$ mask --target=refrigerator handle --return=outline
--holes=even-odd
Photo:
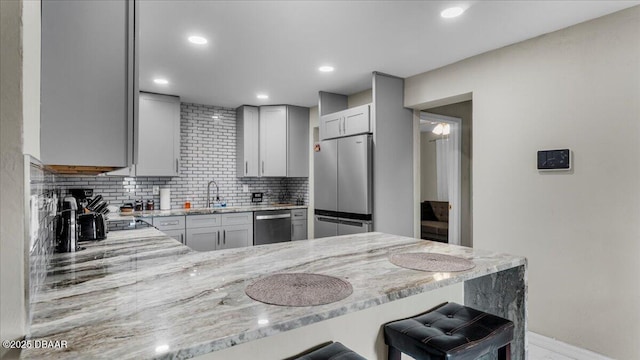
[[[365,227],[365,222],[346,220],[339,220],[339,223],[351,226]]]
[[[324,217],[320,216],[316,216],[317,220],[320,221],[334,223],[339,223],[339,222],[336,218]]]

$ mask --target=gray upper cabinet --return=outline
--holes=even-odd
[[[237,165],[236,176],[241,177],[255,177],[259,176],[259,129],[259,111],[258,107],[250,106],[241,106],[236,111],[237,130],[236,131],[236,143]]]
[[[370,116],[370,104],[360,106],[321,116],[319,129],[320,133],[319,135],[321,140],[354,135],[367,133],[371,133]]]
[[[41,3],[41,159],[45,164],[120,167],[131,165],[133,158],[133,130],[135,65],[134,60],[134,2],[124,0],[102,1],[70,1],[48,0]]]
[[[321,140],[335,138],[340,137],[342,133],[342,129],[343,119],[341,113],[335,113],[321,117],[320,122],[319,131],[319,135]]]
[[[136,176],[179,176],[180,142],[180,97],[140,92],[139,97],[139,110],[135,143],[136,151]]]
[[[267,177],[283,177],[287,176],[287,111],[286,106],[262,106],[260,109],[259,134],[260,176]]]
[[[287,177],[309,177],[309,172],[309,109],[305,107],[291,106],[287,106],[287,122],[288,130],[287,153]]]
[[[309,157],[309,109],[304,107],[284,105],[280,106],[262,106],[258,108],[247,106],[243,106],[237,109],[237,176],[282,177],[308,177]]]

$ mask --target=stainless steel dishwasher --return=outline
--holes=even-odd
[[[254,245],[258,245],[276,243],[280,242],[291,241],[291,210],[269,210],[267,211],[258,211],[254,212]]]

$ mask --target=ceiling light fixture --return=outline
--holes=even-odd
[[[452,18],[457,17],[464,13],[465,9],[461,7],[452,7],[446,9],[441,12],[441,17],[446,18]]]
[[[432,131],[432,133],[436,134],[437,135],[449,135],[450,133],[450,125],[445,123],[438,123]]]
[[[333,72],[335,70],[333,66],[330,66],[326,65],[318,68],[319,71],[322,72]]]
[[[269,98],[269,96],[265,94],[257,94],[256,98],[257,97],[259,99],[264,100]]]
[[[169,83],[170,82],[166,79],[162,78],[157,78],[153,80],[155,84],[165,85]]]
[[[202,45],[207,44],[208,40],[206,38],[199,36],[192,36],[188,37],[188,39],[191,43],[199,45]]]

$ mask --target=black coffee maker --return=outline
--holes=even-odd
[[[71,196],[69,196],[64,198],[62,202],[61,211],[58,216],[56,231],[56,252],[68,253],[69,252],[74,252],[78,250],[78,236],[76,218],[77,212],[78,210],[77,199]]]
[[[83,188],[72,188],[68,190],[71,195],[76,199],[77,203],[77,210],[79,214],[84,213],[90,201],[93,196],[93,189]]]

